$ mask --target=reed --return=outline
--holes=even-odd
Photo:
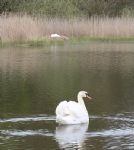
[[[55,33],[63,35],[70,37],[79,37],[100,38],[134,38],[134,18],[130,17],[117,17],[113,18],[105,17],[102,18],[98,17],[91,17],[90,19],[84,18],[63,19],[57,18],[38,17],[34,17],[26,15],[15,15],[9,14],[11,15],[1,15],[0,18],[0,39],[2,42],[15,41],[23,41],[47,39],[49,38],[50,34]]]

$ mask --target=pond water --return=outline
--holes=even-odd
[[[124,150],[129,149],[134,149],[134,43],[80,43],[82,44],[67,45],[59,46],[55,45],[42,48],[25,48],[20,47],[12,48],[1,48],[0,51],[0,150],[58,150],[62,149],[69,150],[73,149],[88,150],[105,150],[120,149]],[[90,116],[89,124],[61,126],[55,123],[55,109],[58,103],[63,100],[76,100],[77,93],[81,90],[87,90],[94,99],[91,101],[86,101],[86,106]]]

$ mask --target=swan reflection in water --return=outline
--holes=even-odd
[[[85,138],[86,140],[86,132],[88,128],[88,124],[78,124],[76,125],[60,125],[57,127],[56,128],[56,132],[55,136],[56,140],[59,144],[59,147],[62,149],[75,149],[73,148],[78,149],[83,149]]]

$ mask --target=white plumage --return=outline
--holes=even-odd
[[[89,118],[87,110],[85,106],[83,98],[86,97],[90,99],[91,99],[86,91],[80,91],[78,94],[78,102],[72,101],[68,101],[70,102],[64,101],[60,102],[56,109],[56,122],[58,122],[60,124],[74,124],[87,123],[89,122]]]
[[[54,38],[61,38],[61,36],[57,34],[51,34],[51,36],[49,37]]]

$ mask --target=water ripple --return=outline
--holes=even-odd
[[[30,122],[33,121],[31,122],[42,121],[54,121],[55,120],[55,116],[31,116],[29,117],[15,118],[4,119],[0,119],[0,123],[14,122]]]
[[[113,137],[117,138],[118,137],[129,136],[134,135],[134,128],[125,128],[123,129],[115,129],[105,130],[92,132],[88,132],[87,135],[89,137]]]
[[[114,138],[126,136],[133,136],[134,134],[134,129],[132,125],[131,127],[125,126],[127,127],[119,128],[115,128],[105,130],[105,129],[97,131],[94,131],[86,132],[86,130],[84,130],[87,138],[96,137],[110,137]],[[37,135],[44,136],[54,136],[54,134],[50,132],[49,131],[48,129],[44,129],[32,130],[33,129],[27,130],[19,130],[15,129],[9,130],[1,129],[0,132],[2,135],[17,136],[33,136]],[[18,118],[0,119],[0,123],[4,123],[11,122],[9,123],[24,122],[28,122],[45,121],[55,121],[55,116],[41,115],[37,115],[39,116],[34,116]],[[127,117],[114,116],[116,117],[110,116],[92,116],[89,118],[94,119],[104,119],[120,121],[134,122],[134,120],[130,115],[127,119]],[[63,133],[67,132],[71,130],[71,134],[73,129],[76,127],[78,127],[75,130],[77,129],[77,131],[81,129],[82,129],[83,125],[81,126],[82,125],[77,126],[79,125],[75,126],[63,126],[59,128],[56,128],[56,131],[58,131],[58,133],[62,131]],[[74,138],[74,135],[73,136]]]
[[[2,135],[11,136],[17,136],[21,137],[30,136],[53,136],[53,133],[50,133],[48,130],[44,129],[40,129],[38,130],[0,130],[0,132]]]
[[[24,117],[16,118],[12,118],[4,119],[0,119],[0,123],[13,122],[29,122],[44,121],[55,121],[56,119],[57,118],[53,115],[49,116],[50,115],[38,115],[36,116],[37,115],[33,116]],[[119,121],[123,121],[127,122],[131,123],[129,122],[134,122],[134,121],[133,117],[132,119],[131,116],[127,117],[119,116],[118,115],[114,116],[97,116],[94,115],[90,116],[90,119],[99,119],[104,120]]]
[[[107,120],[120,121],[130,122],[134,122],[134,119],[129,116],[130,117],[125,117],[117,116],[113,117],[115,116],[92,116],[89,118],[94,119],[100,119]]]

